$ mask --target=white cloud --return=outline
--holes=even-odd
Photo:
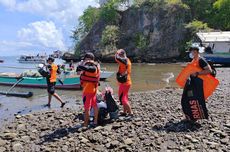
[[[27,12],[35,14],[44,16],[48,19],[53,19],[59,22],[61,22],[65,24],[72,24],[76,23],[78,17],[83,13],[84,9],[88,7],[90,5],[95,6],[99,6],[96,1],[97,0],[26,0],[20,1],[22,0],[0,0],[0,4],[1,4],[10,9],[13,10],[21,12]]]
[[[65,45],[63,41],[63,37],[62,32],[61,30],[56,28],[55,24],[51,21],[37,21],[39,22],[34,22],[29,24],[28,27],[22,29],[18,31],[18,37],[21,41],[26,42],[28,42],[41,45],[48,48],[51,48],[63,50],[66,49]]]
[[[0,0],[0,4],[6,8],[11,11],[18,12],[29,13],[33,15],[42,17],[44,21],[39,21],[31,23],[26,27],[20,27],[21,29],[17,32],[18,40],[14,41],[15,40],[7,41],[0,41],[0,52],[8,50],[15,53],[19,53],[31,50],[44,50],[65,49],[66,51],[66,46],[70,46],[72,41],[70,40],[71,32],[74,26],[76,26],[78,18],[89,5],[94,6],[98,6],[95,0]]]

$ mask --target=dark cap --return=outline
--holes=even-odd
[[[83,59],[88,58],[92,59],[90,60],[94,60],[94,58],[95,58],[93,53],[87,52],[89,53],[86,53]]]
[[[54,58],[50,57],[47,59],[47,63],[49,61],[54,62]]]
[[[189,52],[194,51],[195,50],[199,52],[199,47],[194,46],[189,48]]]

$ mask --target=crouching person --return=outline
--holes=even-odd
[[[91,53],[87,53],[84,57],[83,61],[80,63],[79,64],[77,68],[77,72],[81,72],[80,76],[81,84],[82,88],[83,86],[83,90],[82,94],[84,107],[85,112],[84,117],[84,122],[83,127],[88,127],[90,118],[90,112],[91,106],[94,110],[94,120],[93,127],[97,126],[98,122],[98,110],[96,100],[96,95],[98,88],[99,81],[100,75],[100,71],[98,63],[97,64],[94,60],[94,55]]]

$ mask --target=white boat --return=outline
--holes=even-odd
[[[101,71],[100,76],[100,80],[104,81],[105,80],[110,77],[115,73],[111,71]]]
[[[213,64],[218,64],[228,66],[230,66],[230,31],[224,31],[220,32],[202,32],[196,33],[196,34],[200,41],[203,47],[204,46],[204,51],[202,54],[203,57],[208,61]]]
[[[113,71],[109,71],[101,70],[100,73],[100,80],[103,81],[104,81],[113,75],[115,73]],[[76,72],[77,71],[71,70],[73,71],[65,71],[65,74],[63,75],[70,76],[74,76],[78,75],[79,76]]]
[[[37,56],[27,55],[21,55],[20,58],[17,59],[19,63],[35,63],[33,64],[45,63],[46,61],[47,56],[46,58],[46,56],[42,56],[38,55]]]

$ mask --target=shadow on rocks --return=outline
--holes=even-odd
[[[199,123],[187,120],[183,120],[179,122],[174,122],[170,121],[165,124],[166,125],[157,124],[151,128],[155,131],[159,131],[174,132],[189,132],[193,131],[191,132],[197,131],[202,127]]]
[[[93,129],[91,128],[89,128],[85,130],[83,129],[81,124],[77,125],[73,127],[65,128],[61,128],[56,130],[52,133],[45,135],[41,137],[42,141],[42,142],[39,143],[42,144],[48,142],[54,142],[56,140],[60,139],[69,135],[70,134],[77,132],[83,132],[89,129]],[[101,122],[99,125],[101,126],[105,126],[105,125],[113,123],[115,121],[119,121],[119,119],[115,120],[107,119],[105,119],[102,124]],[[78,114],[74,119],[74,121],[78,119],[84,121],[84,117],[83,114]]]
[[[52,133],[45,135],[41,137],[42,141],[42,142],[39,143],[42,144],[48,142],[52,142],[54,141],[62,138],[69,135],[71,133],[80,132],[84,130],[81,130],[82,126],[80,123],[79,125],[78,125],[71,127],[65,128],[61,128],[56,130]],[[81,120],[82,119],[82,115],[78,114],[80,115],[77,115],[74,119],[74,120],[77,119]]]

